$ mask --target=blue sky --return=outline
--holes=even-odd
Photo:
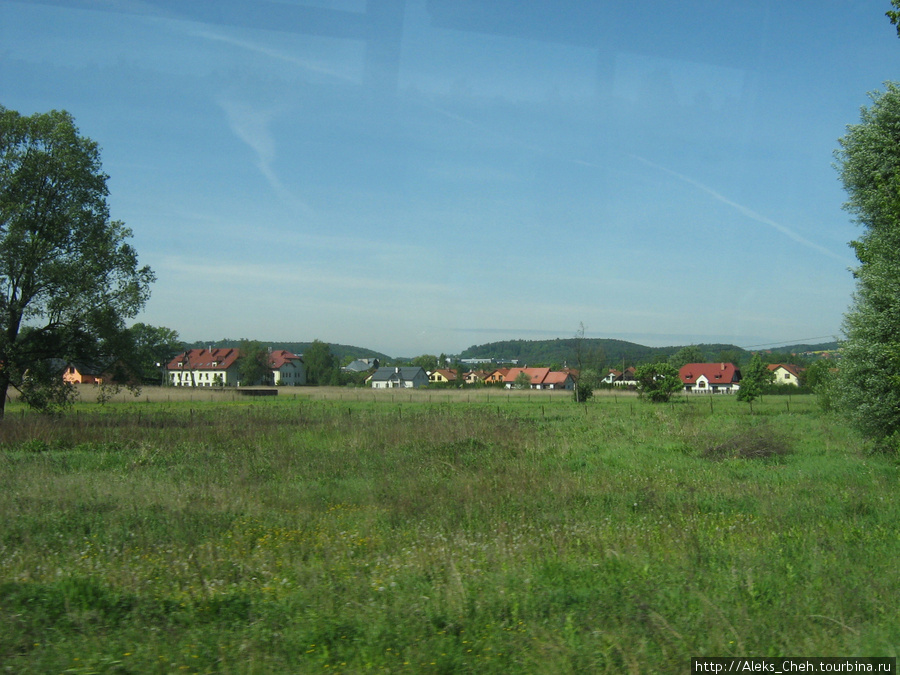
[[[899,74],[900,41],[884,14],[888,0],[806,2],[687,0],[677,3],[520,0],[382,0],[278,0],[187,2],[180,0],[0,0],[0,104],[26,114],[64,108],[102,148],[113,216],[134,229],[134,245],[159,278],[140,321],[175,328],[186,341],[244,337],[268,342],[321,340],[374,348],[393,356],[458,352],[470,345],[501,339],[571,337],[583,322],[588,336],[625,339],[652,346],[720,342],[742,346],[828,340],[837,335],[853,291],[851,241],[859,232],[841,206],[845,197],[833,166],[833,151],[871,92]]]

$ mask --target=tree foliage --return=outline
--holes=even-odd
[[[703,353],[700,348],[695,345],[692,345],[683,347],[677,352],[669,358],[668,362],[677,370],[683,366],[690,363],[702,363],[706,361]]]
[[[130,361],[135,372],[142,381],[158,383],[163,375],[161,369],[177,354],[185,350],[176,330],[160,326],[154,326],[139,322],[132,325],[128,330],[131,342],[131,356]]]
[[[766,387],[774,382],[774,372],[768,369],[767,364],[763,360],[759,354],[754,354],[749,363],[741,372],[741,381],[736,396],[739,401],[746,402],[751,405],[751,411],[753,401],[760,397]]]
[[[849,126],[836,154],[840,176],[849,197],[845,207],[864,230],[861,236],[851,244],[860,263],[853,272],[857,283],[852,305],[845,317],[843,328],[846,339],[842,347],[841,367],[836,389],[839,405],[855,426],[879,444],[895,446],[900,432],[900,89],[896,83],[888,83],[886,91],[871,94],[872,104],[861,110],[861,123]]]
[[[513,388],[520,390],[527,390],[531,388],[531,378],[524,370],[518,374],[514,380],[513,384]]]
[[[338,384],[340,379],[337,361],[331,351],[328,344],[316,339],[302,355],[306,370],[307,384],[328,385]]]
[[[0,106],[0,416],[10,386],[26,391],[25,400],[44,410],[67,403],[67,394],[54,385],[61,374],[46,364],[52,359],[67,361],[95,361],[127,356],[121,351],[127,343],[124,321],[136,315],[148,298],[154,275],[148,267],[139,267],[136,250],[127,242],[132,233],[120,222],[109,220],[107,176],[102,170],[98,145],[80,134],[70,114],[60,111],[24,116]]]
[[[445,367],[438,365],[438,358],[436,355],[424,354],[414,358],[410,361],[411,365],[420,367],[428,373],[435,371],[439,367]]]
[[[891,4],[896,9],[892,10],[888,10],[885,15],[890,19],[891,23],[897,27],[898,37],[900,37],[900,0],[891,0]]]
[[[683,384],[678,374],[678,370],[668,363],[650,363],[638,367],[635,374],[638,384],[638,391],[642,398],[646,398],[655,403],[668,402],[672,395],[683,389]]]
[[[269,350],[258,341],[243,339],[239,348],[241,356],[239,364],[239,377],[241,385],[250,386],[264,383],[270,371],[269,362]]]

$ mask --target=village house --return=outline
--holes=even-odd
[[[345,372],[359,373],[378,368],[380,364],[378,358],[360,358],[352,361],[341,369]]]
[[[167,383],[171,386],[204,387],[240,385],[240,350],[233,348],[208,348],[206,349],[191,349],[176,356],[165,366],[168,374]],[[301,385],[306,383],[305,367],[302,358],[285,350],[270,351],[268,356],[269,370],[264,379],[264,383],[270,385]]]
[[[70,362],[65,365],[62,372],[63,381],[70,384],[92,384],[96,385],[123,384],[137,381],[120,362],[111,363],[107,361],[104,366],[97,363],[75,362]]]
[[[170,386],[204,387],[221,386],[237,386],[239,378],[238,361],[240,354],[237,348],[211,348],[209,349],[191,349],[176,356],[165,365],[168,375],[167,381]]]
[[[679,372],[679,376],[684,386],[684,391],[692,393],[733,393],[738,390],[741,377],[740,371],[733,363],[691,363],[682,366]]]
[[[274,350],[269,353],[269,372],[267,384],[293,386],[306,385],[305,365],[301,357],[286,350]]]
[[[428,374],[429,383],[441,383],[443,384],[455,382],[457,379],[457,371],[450,369],[438,369]]]
[[[484,379],[484,383],[489,385],[496,384],[502,384],[504,380],[510,369],[508,368],[499,368],[489,373]]]
[[[480,384],[485,383],[486,378],[490,376],[489,372],[481,370],[476,371],[469,371],[464,376],[465,383],[469,385]]]
[[[420,367],[379,367],[366,381],[373,388],[416,388],[427,385],[429,381],[425,370]]]
[[[790,364],[770,364],[766,367],[775,374],[773,384],[784,384],[796,386],[800,387],[800,381],[802,369],[797,366]]]
[[[634,367],[630,366],[621,371],[611,368],[601,381],[606,384],[621,387],[628,387],[633,388],[637,386],[636,371]]]
[[[571,390],[575,388],[575,378],[572,371],[553,371],[549,368],[511,368],[503,378],[504,388],[511,389],[515,387],[517,378],[523,373],[530,379],[530,388],[540,390],[566,389]]]
[[[74,363],[70,363],[65,366],[62,377],[64,382],[71,384],[92,384],[99,385],[109,382],[109,374],[105,372],[105,368],[94,364]]]

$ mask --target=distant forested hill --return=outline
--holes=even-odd
[[[393,362],[392,357],[366,348],[353,346],[329,343],[329,348],[339,363],[343,362],[347,356],[353,359],[364,358],[377,358],[383,363]],[[299,355],[303,354],[313,342],[275,342],[258,341],[262,344],[275,350],[283,349]],[[186,343],[186,348],[237,348],[240,344],[240,340],[228,339],[222,339],[215,341],[199,341],[192,343]]]
[[[578,350],[582,351],[582,361],[597,367],[603,365],[613,366],[630,365],[667,358],[677,352],[682,346],[654,348],[622,340],[586,338],[580,342],[575,338],[548,340],[513,340],[496,342],[469,347],[461,353],[461,358],[491,358],[497,361],[509,361],[516,360],[520,363],[565,364],[575,366],[578,362]],[[748,353],[738,347],[727,344],[697,345],[707,360],[714,361],[724,354],[730,355],[736,353],[742,356]]]
[[[622,340],[586,338],[580,343],[575,337],[549,340],[512,340],[495,342],[469,347],[461,353],[460,358],[490,358],[497,362],[510,362],[515,360],[520,364],[567,365],[574,367],[578,362],[578,351],[581,350],[583,363],[592,367],[618,367],[668,359],[686,345],[679,345],[654,348]],[[731,344],[696,344],[706,362],[726,361],[740,364],[749,362],[752,352]],[[761,350],[780,356],[782,360],[798,362],[805,360],[798,355],[834,352],[838,349],[837,341],[819,344],[800,344]]]

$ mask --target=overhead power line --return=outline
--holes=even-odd
[[[805,338],[789,341],[782,341],[770,343],[766,343],[747,346],[741,348],[747,350],[762,347],[769,347],[781,345],[793,345],[805,343],[809,343],[809,341],[818,340],[824,340],[835,341],[835,336],[831,335],[829,336],[821,336]]]

